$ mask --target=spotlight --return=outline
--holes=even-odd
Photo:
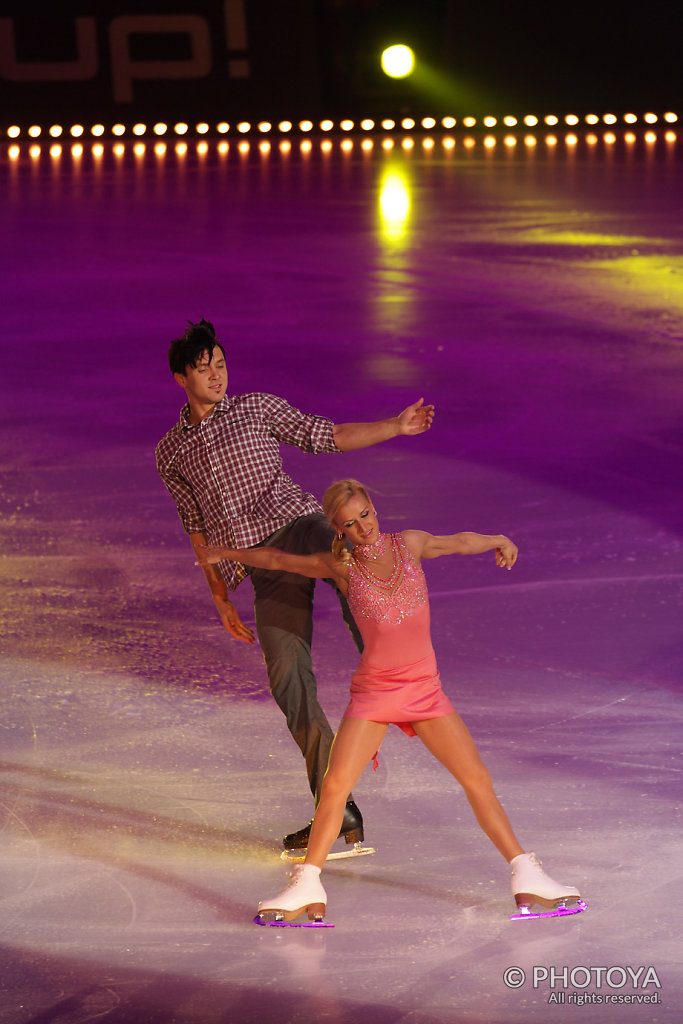
[[[415,59],[413,51],[407,46],[403,44],[398,44],[389,47],[382,52],[381,59],[381,68],[388,77],[397,78],[403,78],[408,76],[414,71]]]

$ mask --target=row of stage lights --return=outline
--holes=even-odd
[[[319,131],[324,134],[339,131],[346,133],[375,131],[379,128],[385,131],[401,130],[409,132],[415,129],[450,131],[457,127],[468,129],[507,129],[519,127],[533,128],[542,127],[554,128],[564,124],[567,128],[592,127],[602,124],[609,126],[642,124],[652,126],[662,122],[667,125],[676,124],[678,115],[670,111],[660,115],[650,112],[640,116],[629,112],[621,116],[609,113],[601,115],[589,114],[582,116],[568,114],[561,118],[551,113],[542,118],[530,114],[520,118],[510,115],[500,118],[489,116],[479,119],[468,115],[459,121],[454,117],[442,117],[439,122],[435,117],[424,117],[420,120],[410,117],[400,119],[384,118],[378,122],[368,117],[357,122],[346,118],[336,123],[329,119],[320,121],[317,125],[312,120],[302,120],[296,125],[291,121],[281,121],[276,125],[269,121],[252,122],[242,121],[232,127],[228,122],[220,122],[213,128],[206,122],[197,123],[193,130],[185,121],[170,126],[162,121],[150,126],[144,123],[137,123],[129,127],[121,123],[114,124],[108,132],[114,139],[130,135],[140,138],[151,135],[160,138],[170,135],[181,137],[194,133],[199,136],[236,134],[240,136],[256,135],[268,136],[275,132],[285,135],[297,131],[305,135]],[[45,130],[45,134],[55,140],[67,135],[77,140],[87,135],[88,131],[82,124],[73,124],[68,128],[55,123]],[[31,125],[25,130],[16,124],[7,129],[7,137],[12,141],[26,136],[33,141],[42,137],[44,129],[39,125]],[[88,133],[94,138],[104,138],[108,133],[104,124],[92,124]]]
[[[473,150],[479,142],[489,153],[498,146],[499,138],[493,135],[485,135],[477,137],[465,136],[459,144],[466,150]],[[563,141],[570,150],[579,144],[580,137],[573,133],[566,133],[561,140],[556,134],[548,133],[541,139],[550,150]],[[314,144],[310,137],[299,140],[299,150],[304,156],[312,152]],[[184,157],[189,151],[189,143],[177,140],[172,147],[177,156]],[[427,136],[418,141],[425,152],[433,151],[438,143],[433,137]],[[456,138],[446,135],[441,138],[441,147],[448,153],[456,148]],[[163,141],[156,141],[152,148],[156,157],[164,157],[170,147]],[[509,151],[516,147],[519,140],[515,135],[505,135],[502,139],[503,147]],[[412,151],[418,144],[414,137],[407,136],[401,140],[400,147],[405,151]],[[252,144],[247,140],[240,140],[236,146],[237,152],[244,157],[251,152]],[[538,145],[540,139],[535,135],[526,134],[522,141],[528,151]],[[293,150],[292,140],[280,140],[275,146],[285,156]],[[147,151],[146,142],[136,141],[131,148],[136,157],[143,157]],[[232,144],[222,139],[216,143],[216,150],[222,157],[229,153]],[[94,142],[90,149],[92,156],[98,159],[104,155],[105,147],[101,142]],[[63,147],[60,142],[52,142],[47,152],[56,159],[62,155]],[[78,159],[84,155],[83,143],[73,142],[70,148],[71,156]],[[338,145],[342,152],[349,153],[355,148],[353,139],[343,138]],[[196,152],[201,158],[209,152],[210,147],[207,141],[201,140],[196,142]],[[601,137],[605,145],[612,146],[618,141],[615,132],[605,131]],[[332,152],[334,145],[331,139],[321,139],[319,145],[320,151],[324,154]],[[375,144],[372,138],[363,138],[360,143],[360,149],[366,153],[373,151]],[[270,141],[260,140],[257,147],[261,155],[268,155],[273,147]],[[122,157],[126,151],[126,144],[119,141],[112,146],[113,156]],[[29,156],[34,159],[41,156],[42,146],[33,142],[28,149]],[[599,142],[598,135],[591,132],[581,137],[586,145],[593,146]],[[21,147],[15,144],[8,148],[9,160],[17,160],[21,154]],[[642,137],[648,146],[657,143],[657,132],[647,131]],[[634,132],[625,132],[622,138],[627,145],[634,145],[638,139]],[[381,148],[385,151],[391,151],[397,143],[391,138],[383,138]],[[667,143],[676,143],[677,133],[668,129],[662,136]]]

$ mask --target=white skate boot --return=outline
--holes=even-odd
[[[260,901],[254,923],[260,925],[306,927],[335,927],[324,920],[327,898],[326,893],[320,881],[320,867],[303,864],[294,868],[290,876],[291,880],[285,889],[270,900]],[[308,918],[307,922],[296,922],[296,918],[307,912]]]
[[[576,888],[565,886],[555,881],[543,871],[541,862],[533,852],[517,855],[511,862],[512,871],[511,888],[518,907],[518,914],[510,916],[512,920],[521,919],[571,915],[587,910],[587,905],[580,897],[580,893]],[[531,909],[536,903],[550,909],[544,912],[532,913]]]

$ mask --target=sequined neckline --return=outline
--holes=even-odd
[[[349,584],[349,603],[354,616],[393,626],[399,625],[427,605],[427,590],[423,572],[419,564],[410,553],[401,534],[387,534],[387,539],[391,544],[394,563],[391,577],[383,579],[353,556]]]
[[[380,533],[376,541],[370,544],[361,544],[354,547],[353,552],[361,557],[366,561],[376,561],[385,555],[387,534]]]
[[[355,564],[361,575],[366,581],[379,590],[392,592],[400,581],[403,574],[403,561],[400,555],[395,534],[389,535],[393,564],[391,573],[388,578],[381,577],[356,557],[356,552],[364,546],[358,546],[351,551]],[[381,535],[380,539],[385,541],[388,535]]]

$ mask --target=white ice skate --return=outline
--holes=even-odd
[[[292,870],[290,882],[283,891],[271,899],[259,902],[258,912],[254,920],[254,924],[281,927],[291,926],[296,927],[335,927],[324,920],[327,899],[325,891],[320,881],[320,869],[312,865],[299,865]],[[306,912],[309,920],[301,922],[295,920]]]
[[[541,862],[533,852],[518,855],[511,862],[512,872],[511,887],[519,912],[511,916],[511,920],[516,920],[573,915],[589,909],[576,888],[562,885],[554,880],[543,871]],[[540,912],[531,912],[536,904],[550,909]]]

